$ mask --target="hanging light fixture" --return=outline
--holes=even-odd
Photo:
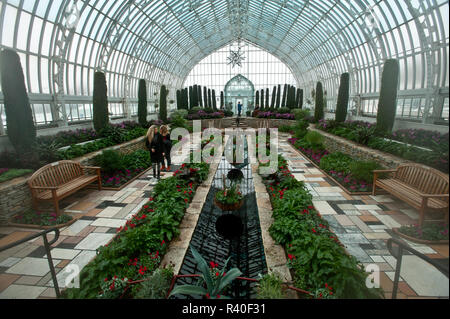
[[[231,16],[231,23],[233,30],[234,35],[235,33],[237,44],[237,50],[232,50],[230,46],[230,54],[227,59],[229,64],[231,64],[233,69],[236,65],[242,68],[242,63],[245,59],[244,53],[241,46],[241,38],[242,32],[241,25],[246,19],[247,10],[241,6],[241,0],[237,0],[233,2],[233,7],[230,14]]]

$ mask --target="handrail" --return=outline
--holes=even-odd
[[[387,247],[392,256],[397,259],[393,288],[392,299],[395,299],[397,295],[398,285],[403,254],[403,250],[409,251],[411,253],[419,257],[429,263],[435,267],[448,278],[449,276],[449,268],[437,262],[433,259],[425,255],[410,247],[407,243],[402,240],[395,238],[390,238],[387,242]],[[394,243],[398,245],[398,249],[397,253],[394,252],[392,244]]]
[[[43,237],[44,247],[45,248],[48,261],[56,295],[58,297],[60,297],[60,292],[56,276],[56,274],[51,255],[50,250],[50,246],[56,242],[59,238],[60,233],[58,228],[51,228],[24,238],[17,241],[9,244],[5,246],[0,247],[0,252],[11,248],[24,243],[30,240],[37,238],[41,236]],[[49,242],[47,238],[47,234],[51,232],[55,232],[55,237]]]

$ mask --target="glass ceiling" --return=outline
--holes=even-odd
[[[139,78],[148,79],[150,97],[164,83],[170,88],[171,99],[175,97],[175,89],[180,88],[195,65],[214,51],[238,39],[248,41],[274,55],[287,65],[294,75],[297,85],[308,93],[318,80],[322,80],[331,101],[337,92],[341,72],[351,72],[351,95],[369,95],[378,92],[383,61],[387,58],[399,58],[401,69],[400,90],[407,93],[412,89],[424,97],[424,116],[433,111],[434,102],[440,88],[448,87],[448,40],[448,0],[267,0],[263,1],[249,0],[126,0],[121,1],[101,0],[0,0],[0,46],[14,48],[20,53],[30,93],[49,95],[55,101],[60,116],[67,117],[65,105],[68,100],[81,104],[80,96],[91,96],[94,70],[103,70],[107,75],[109,95],[117,98],[117,103],[125,98],[125,112],[133,112]]]

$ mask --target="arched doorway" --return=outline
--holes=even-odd
[[[254,86],[251,81],[239,73],[238,75],[229,80],[225,86],[224,92],[225,100],[225,108],[232,110],[237,115],[237,105],[240,101],[242,105],[242,111],[241,115],[245,115],[247,111],[252,111],[254,106],[253,104],[254,98]]]

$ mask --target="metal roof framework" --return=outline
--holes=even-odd
[[[437,106],[442,88],[448,88],[448,41],[448,0],[271,0],[125,0],[121,1],[101,0],[0,0],[0,47],[13,47],[22,55],[27,85],[31,93],[31,99],[46,96],[51,109],[51,120],[63,126],[73,119],[71,104],[86,103],[85,97],[92,95],[93,72],[99,70],[106,72],[111,101],[123,105],[123,113],[129,115],[135,111],[138,80],[143,77],[148,81],[149,97],[158,92],[161,84],[167,85],[173,100],[176,88],[181,88],[190,71],[203,58],[238,38],[250,42],[276,56],[290,68],[299,86],[309,93],[317,81],[322,81],[331,98],[337,94],[340,73],[349,72],[351,76],[351,96],[372,95],[379,91],[383,61],[388,58],[399,58],[401,70],[400,92],[422,96],[424,101],[421,117],[425,120],[442,111]]]

